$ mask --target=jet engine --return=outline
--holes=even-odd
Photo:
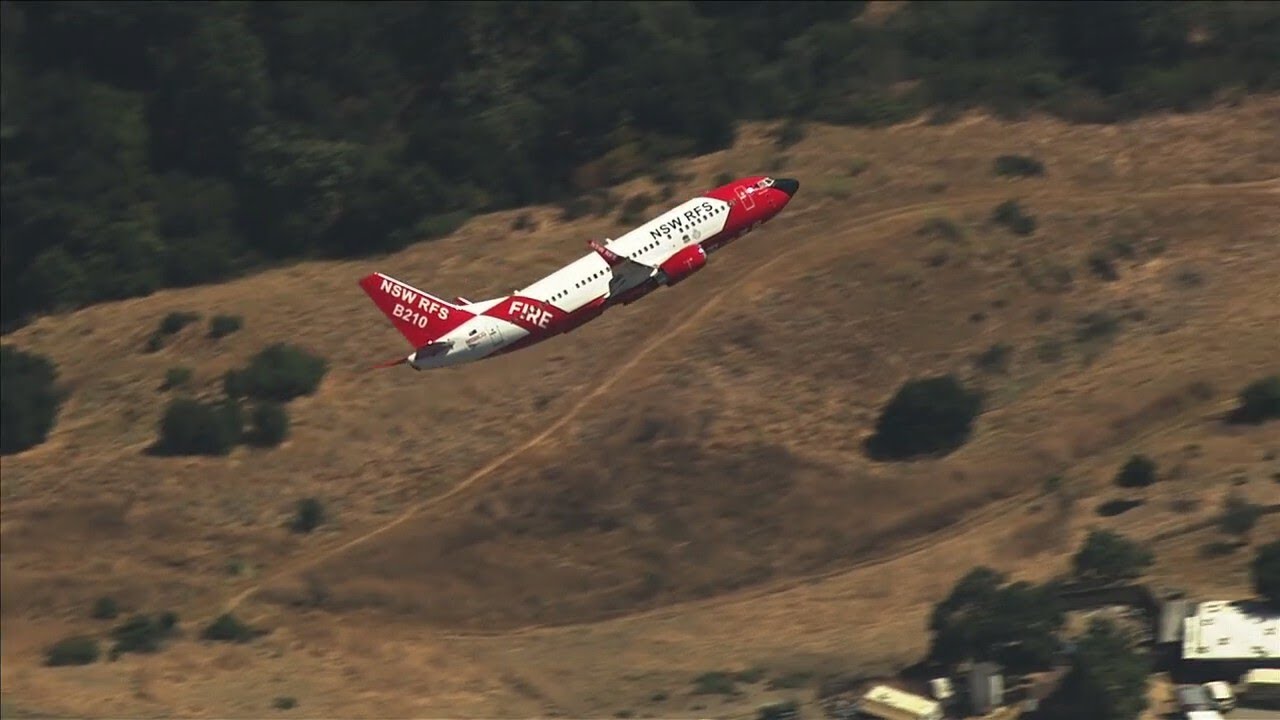
[[[676,253],[660,265],[661,283],[668,286],[673,286],[702,268],[707,263],[707,257],[703,248],[699,245],[691,245]]]

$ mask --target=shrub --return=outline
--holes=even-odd
[[[653,203],[653,199],[646,193],[640,193],[629,198],[625,201],[621,210],[619,217],[620,222],[627,224],[635,224],[642,220],[644,211],[650,207]]]
[[[953,221],[949,218],[943,217],[933,217],[928,220],[918,229],[917,234],[922,236],[933,237],[953,242],[963,239],[964,235],[963,230]]]
[[[1028,156],[1007,154],[998,156],[994,162],[994,169],[996,174],[1002,176],[1040,176],[1044,174],[1044,168],[1043,163],[1036,159]]]
[[[973,421],[981,411],[982,401],[980,394],[968,390],[952,375],[907,381],[881,412],[874,434],[868,442],[868,449],[874,458],[900,460],[926,454],[945,453],[953,451],[965,443],[970,435]]]
[[[325,512],[322,504],[317,498],[307,498],[298,502],[295,516],[292,527],[295,532],[308,533],[312,531],[325,521]]]
[[[560,219],[563,221],[572,221],[586,216],[590,214],[593,208],[593,204],[588,198],[582,197],[575,197],[565,202],[561,207]]]
[[[108,596],[99,597],[95,603],[92,610],[91,615],[94,619],[113,619],[117,617],[118,613],[118,605],[114,599]]]
[[[1250,572],[1255,592],[1262,598],[1277,606],[1280,606],[1280,540],[1265,544],[1259,548],[1250,566]]]
[[[1113,517],[1119,515],[1144,504],[1144,501],[1139,499],[1113,499],[1099,504],[1096,511],[1099,516],[1106,517]]]
[[[1119,329],[1119,320],[1113,315],[1104,311],[1098,311],[1087,314],[1078,321],[1075,336],[1077,342],[1085,343],[1090,341],[1107,339],[1115,335]]]
[[[112,635],[116,642],[112,649],[112,654],[117,655],[128,652],[153,653],[160,649],[162,641],[174,632],[176,624],[176,614],[166,613],[157,619],[145,614],[135,615],[125,622],[113,629]]]
[[[240,330],[244,324],[241,316],[235,315],[217,315],[210,319],[209,330],[209,338],[218,339],[234,333]]]
[[[513,220],[512,227],[513,231],[528,231],[535,230],[537,226],[529,212],[522,212]]]
[[[694,681],[694,694],[717,694],[732,695],[737,693],[736,683],[732,675],[728,673],[717,671],[700,674]]]
[[[1101,252],[1095,252],[1090,254],[1087,260],[1087,265],[1091,272],[1100,279],[1109,282],[1114,281],[1119,279],[1119,275],[1111,258]]]
[[[1029,235],[1035,231],[1037,224],[1033,217],[1026,214],[1016,200],[1009,200],[1000,204],[993,213],[993,220],[997,223],[1004,226],[1019,235]]]
[[[1242,536],[1247,535],[1256,524],[1262,513],[1261,507],[1248,501],[1244,498],[1233,493],[1226,499],[1222,513],[1219,518],[1219,528],[1225,533]]]
[[[173,335],[179,332],[189,324],[198,320],[200,316],[197,313],[176,311],[168,314],[162,319],[157,332],[162,335]]]
[[[804,139],[807,133],[803,121],[797,118],[789,118],[782,123],[774,132],[775,145],[781,149],[787,148],[799,142]]]
[[[66,396],[56,387],[57,373],[55,365],[47,357],[5,345],[0,350],[0,454],[17,453],[43,443],[54,424]]]
[[[1154,561],[1154,556],[1150,551],[1116,533],[1104,530],[1093,530],[1073,559],[1073,571],[1076,578],[1083,582],[1102,585],[1138,578]]]
[[[162,389],[168,390],[184,386],[188,384],[192,376],[192,372],[190,368],[180,366],[171,368],[166,373],[165,380]]]
[[[160,423],[160,436],[154,450],[157,454],[174,456],[181,455],[225,455],[240,441],[242,429],[242,422],[238,403],[233,398],[216,404],[188,398],[178,398],[170,403]]]
[[[1245,424],[1260,424],[1269,420],[1280,419],[1280,375],[1272,375],[1252,382],[1239,393],[1239,404],[1229,418],[1231,422]]]
[[[278,446],[288,435],[289,420],[285,407],[279,403],[267,401],[257,404],[254,408],[252,415],[252,430],[250,437],[252,443],[261,447],[271,447]]]
[[[204,639],[212,641],[244,643],[248,642],[261,633],[248,625],[242,622],[230,613],[224,613],[217,618],[202,631],[201,636]]]
[[[734,177],[731,173],[725,172],[720,172],[715,176],[714,183],[718,186],[723,186],[733,181]]]
[[[253,399],[286,402],[296,397],[313,393],[327,372],[327,362],[323,359],[297,347],[281,343],[277,343],[258,353],[240,374],[239,381],[243,382],[243,392]]]
[[[975,364],[978,368],[988,372],[1007,373],[1012,355],[1012,346],[1005,343],[995,343],[975,358]]]
[[[292,709],[298,705],[296,699],[290,696],[281,696],[275,698],[273,701],[273,708],[280,710],[287,710]]]
[[[86,665],[95,662],[99,659],[100,655],[98,640],[88,636],[72,636],[59,641],[47,650],[45,665],[53,667],[63,666]]]
[[[1149,486],[1156,481],[1156,463],[1147,456],[1138,454],[1130,457],[1114,478],[1115,484],[1121,487],[1132,488]]]

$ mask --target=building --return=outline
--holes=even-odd
[[[1198,603],[1194,613],[1184,619],[1181,652],[1181,663],[1191,676],[1204,675],[1209,679],[1235,679],[1253,667],[1280,666],[1280,616],[1259,606],[1221,601]]]
[[[942,720],[942,709],[940,703],[884,685],[877,685],[868,690],[859,701],[858,710],[863,714],[882,720]]]

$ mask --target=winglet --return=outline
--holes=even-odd
[[[625,259],[594,240],[588,240],[588,246],[597,253],[612,267],[616,266],[622,263]]]

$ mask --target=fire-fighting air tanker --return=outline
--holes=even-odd
[[[508,296],[475,302],[460,297],[448,302],[382,273],[371,273],[358,283],[414,349],[408,356],[377,366],[384,368],[406,363],[416,370],[453,366],[521,349],[581,326],[613,306],[630,304],[661,286],[674,286],[705,266],[709,255],[775,217],[789,202],[800,186],[797,179],[754,176],[733,181],[677,206],[613,240],[588,241],[590,253]]]

